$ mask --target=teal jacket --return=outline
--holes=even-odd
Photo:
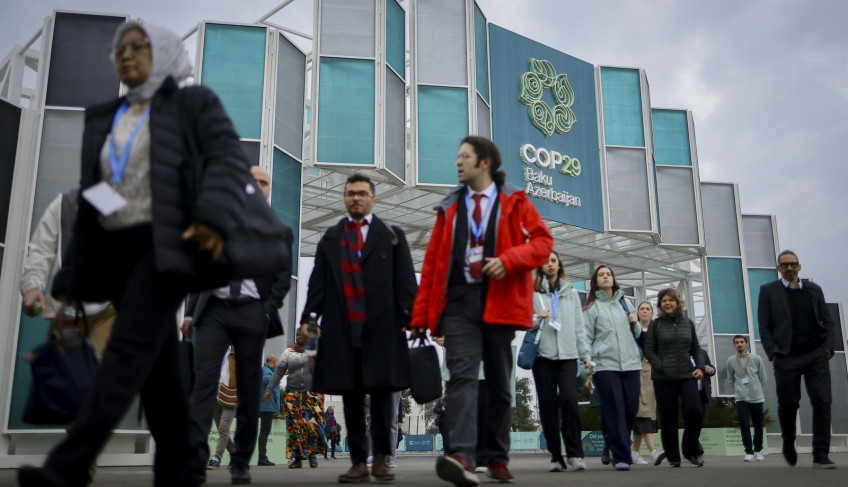
[[[557,322],[561,325],[559,332],[550,324],[553,319],[553,295],[550,290],[548,280],[543,278],[542,285],[543,293],[535,292],[533,297],[534,313],[533,331],[537,332],[542,327],[537,355],[550,360],[564,360],[579,359],[583,361],[590,358],[591,352],[587,339],[580,299],[577,292],[570,283],[562,279],[559,280],[559,291],[557,303]],[[547,318],[543,319],[539,315],[542,309],[550,310]]]
[[[260,398],[260,412],[268,412],[277,413],[281,412],[281,402],[279,380],[276,386],[270,390],[271,394],[267,401],[262,401]],[[262,371],[263,372],[262,385],[260,396],[263,396],[272,379],[275,369],[264,363]]]
[[[744,354],[735,354],[728,358],[726,370],[727,372],[727,379],[734,388],[736,401],[742,401],[750,403],[760,403],[764,402],[764,389],[766,385],[766,373],[762,358],[755,354],[750,354],[750,361],[747,360],[748,352]],[[747,369],[744,377],[748,378],[748,384],[742,384],[743,375],[742,370],[745,370],[747,361]]]
[[[590,345],[592,358],[596,365],[595,371],[641,371],[641,360],[640,353],[636,340],[641,333],[641,327],[638,322],[629,323],[628,318],[619,300],[624,296],[619,289],[610,300],[605,291],[597,291],[595,300],[592,306],[583,312],[588,341]]]

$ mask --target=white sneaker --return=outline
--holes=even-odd
[[[477,466],[475,470],[476,473],[487,473],[487,467],[485,466]]]
[[[743,461],[746,462],[753,462],[754,460],[754,455],[750,454],[746,454],[743,458]]]
[[[576,470],[587,470],[587,466],[585,462],[582,458],[576,457],[571,457],[567,459],[568,466],[569,465]]]
[[[547,471],[552,472],[561,472],[563,471],[563,467],[561,463],[559,461],[555,460],[551,460],[549,470]]]
[[[646,465],[649,463],[644,459],[643,459],[639,453],[639,452],[632,451],[631,453],[632,463],[638,465]]]
[[[754,457],[754,461],[763,461],[765,460],[764,455],[760,450],[759,452],[755,452]]]
[[[658,451],[655,447],[655,449],[651,451],[650,455],[652,460],[653,461],[655,466],[660,465],[662,462],[666,457],[666,455],[664,451]]]

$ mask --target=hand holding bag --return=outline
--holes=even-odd
[[[538,352],[538,346],[541,338],[541,334],[547,320],[547,319],[542,321],[537,332],[527,331],[525,333],[523,341],[519,351],[517,362],[518,367],[527,370],[531,370]],[[541,308],[544,309],[544,305],[539,294],[536,292]],[[557,303],[552,303],[553,305],[557,305]]]
[[[420,336],[414,340],[409,349],[409,355],[411,374],[411,397],[419,404],[424,404],[439,398],[442,394],[441,376],[438,357],[435,347],[426,336]]]

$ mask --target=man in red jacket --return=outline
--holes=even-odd
[[[478,433],[484,438],[482,457],[488,459],[488,475],[497,482],[510,482],[513,478],[508,469],[509,427],[511,395],[509,383],[513,361],[511,345],[516,329],[531,328],[533,286],[531,271],[545,263],[552,249],[552,236],[535,208],[521,189],[505,182],[505,172],[498,170],[501,164],[500,152],[492,141],[478,136],[468,136],[462,141],[456,161],[460,186],[451,191],[436,207],[437,218],[425,256],[419,290],[415,301],[410,325],[414,333],[423,333],[427,329],[446,338],[446,358],[450,375],[446,395],[446,417],[450,440],[449,451],[437,460],[437,472],[440,478],[458,485],[475,485],[479,483],[474,467]],[[489,402],[487,431],[477,432],[477,396],[479,364],[483,360]]]

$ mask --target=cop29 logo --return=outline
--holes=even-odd
[[[532,57],[529,61],[530,70],[521,76],[519,99],[522,103],[528,106],[528,113],[532,123],[548,138],[555,132],[562,134],[568,132],[577,120],[576,116],[570,107],[574,102],[574,92],[568,81],[566,74],[557,74],[553,64],[546,60],[538,60]],[[543,94],[546,89],[551,89],[556,103],[552,109],[542,98]]]

